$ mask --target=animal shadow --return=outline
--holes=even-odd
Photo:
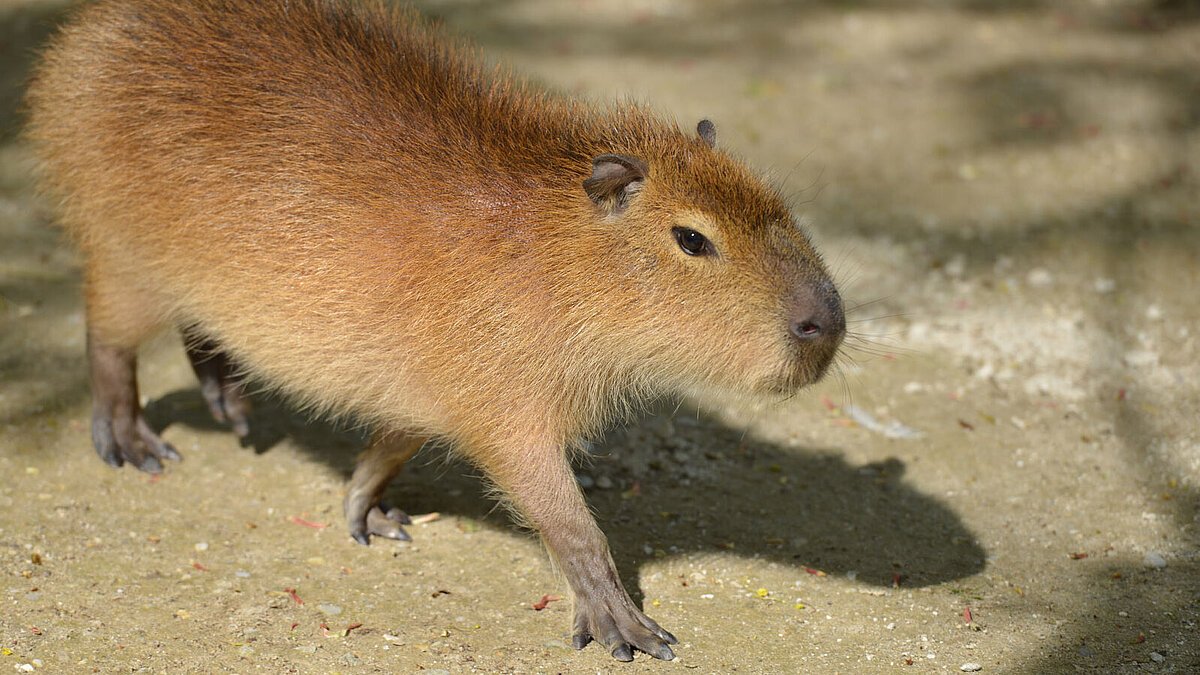
[[[905,463],[895,458],[862,466],[851,466],[834,451],[788,448],[749,437],[745,432],[708,419],[680,418],[659,412],[597,442],[577,471],[627,585],[637,600],[637,569],[648,559],[699,552],[720,552],[792,565],[808,573],[850,575],[865,585],[920,587],[970,576],[983,570],[986,553],[952,509],[905,483]],[[475,468],[436,449],[425,450],[412,462],[390,487],[388,498],[411,512],[437,511],[473,519],[488,528],[515,530],[495,508]],[[363,430],[307,417],[276,398],[257,397],[248,446],[262,454],[287,438],[304,452],[348,477],[367,436]],[[176,391],[148,404],[145,414],[156,429],[175,423],[202,430],[218,430],[197,390]]]

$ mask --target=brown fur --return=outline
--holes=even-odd
[[[89,337],[119,363],[156,329],[173,324],[219,346],[255,376],[318,410],[354,415],[399,434],[444,437],[480,465],[542,533],[577,595],[614,594],[598,560],[608,555],[566,466],[563,449],[652,396],[703,387],[769,393],[788,391],[819,378],[840,343],[841,325],[817,342],[797,341],[789,323],[825,308],[841,321],[840,303],[822,264],[777,193],[716,146],[711,123],[690,135],[635,105],[596,107],[541,92],[502,71],[490,71],[409,13],[327,0],[125,0],[100,2],[84,9],[51,46],[29,94],[30,132],[45,160],[44,186],[61,203],[61,219],[85,255]],[[646,179],[619,209],[582,189],[595,158],[611,152],[640,160]],[[671,232],[677,225],[701,231],[719,254],[693,258],[682,253]],[[576,628],[611,643],[602,625]]]

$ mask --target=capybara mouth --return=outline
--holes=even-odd
[[[791,395],[804,388],[820,382],[828,373],[835,360],[841,342],[840,337],[836,342],[819,350],[801,350],[792,357],[781,373],[767,378],[760,388],[767,393],[775,395]]]

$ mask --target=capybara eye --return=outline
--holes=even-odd
[[[675,227],[672,231],[680,248],[687,254],[691,256],[698,256],[710,254],[712,251],[711,246],[706,238],[700,233],[692,229],[683,227]]]

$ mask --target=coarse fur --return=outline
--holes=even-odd
[[[483,469],[541,532],[561,565],[577,541],[595,542],[594,524],[580,523],[578,490],[561,476],[564,451],[652,397],[702,388],[777,394],[816,381],[834,356],[844,328],[840,302],[819,257],[779,195],[717,144],[711,122],[688,134],[635,104],[595,106],[544,92],[452,45],[408,10],[330,0],[103,0],[83,9],[50,45],[29,91],[30,133],[44,162],[43,185],[60,206],[60,219],[84,254],[89,336],[96,349],[131,351],[162,326],[181,326],[193,340],[215,345],[249,373],[313,409],[361,419],[417,448],[424,437],[446,439]],[[711,254],[694,257],[682,252],[672,233],[681,226],[699,232],[711,243]],[[405,460],[382,448],[359,469],[386,481]],[[834,319],[821,340],[797,340],[794,325],[815,312]],[[111,368],[127,371],[129,356]],[[578,596],[588,583],[571,581]]]

